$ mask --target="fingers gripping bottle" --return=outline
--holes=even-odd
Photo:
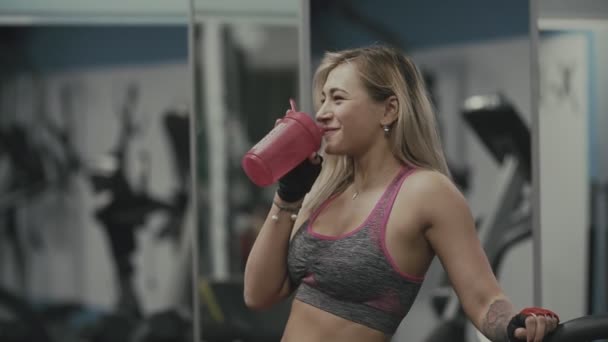
[[[267,135],[263,138],[244,155],[241,164],[246,174],[253,183],[261,187],[267,186],[274,183],[320,148],[323,132],[310,115],[296,110],[295,100],[290,99],[291,108],[288,112]]]

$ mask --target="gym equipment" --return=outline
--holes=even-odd
[[[17,218],[21,208],[27,203],[54,189],[64,190],[81,165],[72,140],[73,134],[73,113],[69,109],[72,93],[71,87],[65,85],[61,91],[62,115],[62,126],[56,123],[41,109],[36,112],[35,123],[26,123],[13,120],[0,127],[0,161],[5,162],[6,172],[2,175],[3,193],[0,199],[0,241],[5,245],[0,249],[11,250],[18,281],[18,288],[27,290],[28,258],[28,251],[41,249],[44,245],[41,234],[30,229],[23,232],[24,228]],[[2,113],[4,117],[8,114],[18,115],[13,113]],[[40,99],[45,96],[37,94]],[[45,138],[41,141],[39,135]],[[40,131],[35,128],[40,127]]]
[[[159,200],[147,194],[145,187],[132,186],[124,174],[128,143],[135,132],[131,115],[138,99],[136,86],[130,86],[120,115],[123,125],[117,148],[104,158],[118,167],[111,169],[89,169],[78,156],[77,149],[71,138],[76,126],[72,124],[78,113],[72,109],[74,84],[64,85],[60,91],[61,118],[55,122],[54,117],[46,114],[46,100],[44,83],[35,80],[35,93],[30,98],[34,112],[33,118],[10,112],[2,112],[2,124],[0,128],[0,160],[3,194],[0,198],[0,251],[13,251],[17,270],[24,270],[27,263],[27,250],[24,245],[22,228],[16,218],[23,201],[49,191],[65,190],[74,175],[86,176],[95,191],[108,191],[114,196],[109,204],[98,209],[95,213],[108,234],[116,268],[123,289],[118,310],[108,313],[97,312],[92,309],[64,303],[44,303],[20,296],[20,292],[0,288],[0,341],[14,342],[21,341],[97,341],[130,342],[134,331],[145,331],[139,325],[162,329],[176,320],[170,312],[158,313],[142,319],[135,294],[130,284],[133,267],[128,259],[135,246],[134,239],[130,239],[134,229],[141,226],[149,214],[161,211],[167,214],[167,223],[159,229],[158,239],[172,238],[177,240],[180,236],[189,197],[189,128],[188,111],[172,107],[164,116],[164,126],[171,145],[177,173],[178,188],[169,200]],[[15,74],[15,70],[29,72],[34,78],[40,75],[24,56],[22,47],[21,30],[2,29],[0,43],[4,48],[0,54],[0,74],[9,83]],[[15,288],[27,290],[26,271]],[[139,334],[138,341],[154,341],[154,335]],[[170,279],[189,277],[190,267],[179,276]],[[86,328],[82,336],[67,336],[80,331],[84,325]],[[187,292],[187,287],[181,282],[179,292]],[[71,331],[55,331],[69,327]]]
[[[168,218],[165,225],[160,228],[157,238],[181,239],[183,222],[188,203],[189,155],[189,123],[188,112],[177,108],[170,108],[163,116],[163,122],[172,150],[178,177],[178,187],[169,202],[154,198],[147,193],[144,174],[141,186],[135,187],[126,179],[126,163],[128,147],[137,130],[132,115],[137,98],[136,86],[130,86],[122,110],[119,114],[122,131],[119,135],[117,147],[110,153],[102,158],[102,162],[111,162],[100,168],[91,168],[80,161],[70,138],[69,129],[60,127],[46,118],[41,119],[42,126],[55,141],[55,151],[32,144],[24,127],[14,125],[2,128],[0,132],[0,156],[10,163],[10,187],[15,196],[4,197],[0,210],[10,242],[16,255],[15,261],[21,264],[25,257],[17,237],[14,211],[20,204],[17,197],[26,198],[36,195],[52,187],[61,190],[76,172],[87,176],[95,192],[110,192],[112,200],[95,211],[96,216],[103,226],[108,238],[120,287],[119,302],[114,312],[101,313],[75,305],[32,303],[0,288],[0,341],[35,341],[49,342],[53,340],[70,341],[75,340],[97,342],[131,342],[135,334],[139,341],[156,341],[163,324],[175,326],[176,316],[169,310],[143,318],[131,280],[134,270],[130,259],[136,247],[134,238],[135,230],[142,226],[148,215],[160,211],[166,212]],[[182,294],[188,288],[184,283],[191,268],[180,266],[180,272],[185,274],[174,276]],[[64,108],[70,103],[69,91],[64,89],[61,96]],[[183,295],[171,301],[176,307],[184,303]],[[173,330],[176,334],[171,340],[180,341],[179,337],[188,332]],[[186,316],[180,320],[185,324],[191,324]],[[68,118],[64,118],[63,126],[69,126]],[[8,319],[2,315],[6,310],[9,314]],[[79,335],[69,339],[70,334]]]
[[[119,285],[119,300],[114,311],[107,314],[83,334],[85,341],[98,342],[188,341],[191,337],[191,318],[177,313],[176,309],[170,309],[143,317],[137,296],[133,287],[132,280],[135,270],[131,262],[132,256],[137,247],[135,237],[136,231],[143,226],[148,216],[159,211],[168,213],[168,219],[160,229],[157,238],[169,238],[180,244],[184,239],[182,229],[188,204],[188,183],[190,168],[188,132],[189,128],[188,112],[177,108],[168,108],[163,117],[163,122],[173,154],[177,174],[178,186],[169,202],[152,197],[146,190],[148,169],[145,163],[138,190],[128,181],[126,175],[129,145],[138,130],[133,117],[134,110],[138,97],[138,88],[132,84],[127,90],[125,101],[119,115],[121,122],[121,130],[116,147],[111,152],[100,159],[102,167],[90,170],[88,175],[95,192],[107,192],[111,194],[112,201],[95,210],[95,216],[103,226],[111,249]],[[176,291],[187,291],[187,286],[183,284],[188,278],[184,273],[190,272],[189,268],[180,266],[175,275]],[[178,308],[183,302],[183,296],[174,295],[170,300]],[[108,162],[109,168],[102,162]]]
[[[501,94],[474,96],[466,99],[462,112],[463,118],[499,165],[499,170],[495,187],[489,195],[489,211],[478,223],[478,234],[495,274],[497,274],[505,253],[516,244],[530,237],[532,233],[530,208],[523,197],[523,190],[531,181],[531,146],[529,130],[511,103]],[[443,276],[440,286],[433,292],[432,304],[441,319],[440,328],[436,329],[426,340],[430,342],[445,341],[465,341],[465,332],[466,316],[454,291],[449,287],[447,277]]]
[[[30,235],[27,239],[23,239],[24,235],[18,221],[19,206],[25,201],[42,193],[49,185],[49,175],[45,167],[44,154],[32,141],[25,127],[14,122],[9,126],[0,128],[0,157],[8,164],[8,171],[3,182],[6,186],[0,199],[0,242],[10,248],[15,266],[19,288],[25,289],[27,284],[27,268],[28,264],[26,251],[28,246],[38,247],[40,240],[37,236]]]
[[[176,309],[170,309],[143,317],[138,299],[132,281],[135,270],[131,260],[136,247],[135,232],[144,225],[148,216],[159,211],[169,214],[165,225],[160,228],[157,238],[170,238],[178,243],[183,242],[182,229],[188,204],[188,183],[190,166],[188,133],[189,125],[188,112],[171,107],[163,116],[163,122],[173,153],[178,179],[178,186],[169,202],[152,197],[146,190],[148,167],[144,164],[139,188],[134,187],[126,177],[129,144],[135,136],[138,130],[133,117],[134,110],[138,97],[138,88],[132,84],[127,90],[126,96],[120,113],[121,129],[116,147],[109,153],[101,157],[99,167],[90,170],[89,177],[94,190],[99,193],[104,192],[111,194],[112,201],[96,209],[95,216],[102,225],[108,237],[119,285],[119,300],[114,311],[104,316],[84,337],[91,342],[174,341],[187,341],[192,319],[177,313]],[[188,277],[182,273],[191,271],[188,267],[180,267],[175,276],[177,291],[187,291],[188,286],[183,283]],[[183,302],[183,296],[174,295],[170,301],[178,308]],[[180,264],[188,262],[180,259]]]
[[[43,156],[41,152],[33,143],[26,130],[22,125],[14,123],[10,126],[0,131],[0,151],[7,156],[10,161],[14,175],[11,191],[20,191],[27,195],[33,195],[43,190],[49,182],[47,174],[44,165]]]
[[[11,291],[4,287],[0,288],[0,341],[39,341],[48,342],[52,340],[73,341],[61,332],[82,309],[80,305],[72,303],[47,303],[38,300],[34,301],[25,295],[29,286],[28,273],[28,261],[29,253],[44,248],[44,242],[41,235],[21,223],[18,216],[23,206],[50,191],[57,190],[65,190],[81,165],[72,142],[72,119],[71,112],[62,111],[63,116],[61,125],[55,123],[41,110],[37,111],[34,124],[9,119],[0,129],[0,158],[6,168],[2,180],[4,193],[0,201],[0,240],[3,244],[0,250],[11,250],[17,282],[17,286]],[[62,89],[62,103],[65,109],[66,101],[70,101],[71,89],[67,86]],[[3,117],[7,117],[14,113],[3,112]]]
[[[608,315],[594,315],[590,316],[585,316],[573,319],[562,323],[550,334],[543,339],[543,342],[589,342],[608,338]],[[450,335],[450,332],[459,330],[461,326],[450,327],[455,322],[448,322],[439,328],[433,333],[434,339],[431,341],[455,341],[454,336]]]
[[[567,321],[560,324],[553,333],[542,340],[545,342],[588,342],[600,339],[608,339],[608,315],[593,315],[591,316],[584,316]]]
[[[158,237],[161,238],[170,237],[176,242],[182,234],[184,214],[186,210],[188,202],[190,171],[190,159],[189,122],[188,111],[184,109],[170,108],[165,114],[163,120],[169,143],[172,148],[174,163],[178,177],[178,186],[174,194],[174,198],[172,202],[170,218],[167,223],[159,232]]]
[[[120,114],[121,129],[115,149],[100,159],[100,167],[90,170],[90,180],[96,192],[109,192],[112,196],[112,200],[104,206],[96,209],[95,216],[102,225],[108,237],[120,288],[120,296],[117,310],[129,313],[135,318],[141,318],[139,303],[131,282],[134,271],[131,259],[136,248],[135,239],[136,230],[144,224],[147,217],[155,212],[162,211],[168,212],[170,218],[167,225],[161,231],[160,236],[171,236],[176,227],[181,225],[187,204],[187,188],[188,158],[184,158],[183,151],[179,151],[176,155],[180,185],[174,196],[174,202],[168,202],[157,199],[149,195],[145,189],[136,190],[134,186],[127,181],[127,155],[129,144],[139,130],[134,121],[133,114],[138,98],[138,87],[130,84]],[[170,112],[165,118],[165,124],[170,138],[187,136],[188,118],[184,115],[177,116],[175,112]],[[181,139],[171,142],[175,150],[183,147],[184,143]],[[142,179],[145,184],[148,169],[144,169]]]

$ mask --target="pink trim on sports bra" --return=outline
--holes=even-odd
[[[402,176],[406,166],[402,166],[397,174],[393,179],[389,185],[383,192],[381,196],[377,201],[375,205],[364,221],[358,226],[354,230],[335,236],[322,234],[317,232],[313,231],[312,226],[314,222],[323,209],[327,207],[339,194],[332,196],[328,199],[312,214],[310,219],[306,228],[308,233],[316,238],[326,240],[337,240],[345,238],[354,234],[364,228],[371,218],[373,214],[379,206],[389,190],[390,190],[391,186],[398,178]],[[407,172],[408,174],[411,170]]]
[[[392,194],[388,205],[380,228],[381,230],[381,235],[380,237],[382,250],[386,258],[391,265],[395,272],[406,279],[413,282],[418,282],[420,283],[424,281],[425,276],[417,276],[406,273],[400,270],[397,264],[394,259],[390,254],[386,245],[386,228],[390,215],[393,206],[396,198],[402,185],[406,178],[414,172],[417,168],[411,168],[403,175],[396,186],[395,190]]]

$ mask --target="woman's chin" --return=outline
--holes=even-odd
[[[340,149],[330,144],[327,144],[324,149],[324,153],[330,155],[338,155],[345,154]]]

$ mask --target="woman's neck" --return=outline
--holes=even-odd
[[[354,177],[352,185],[353,197],[357,196],[361,193],[380,185],[386,185],[387,179],[391,179],[402,166],[402,163],[392,154],[390,150],[384,148],[377,151],[371,151],[361,156],[353,157],[354,167]]]

